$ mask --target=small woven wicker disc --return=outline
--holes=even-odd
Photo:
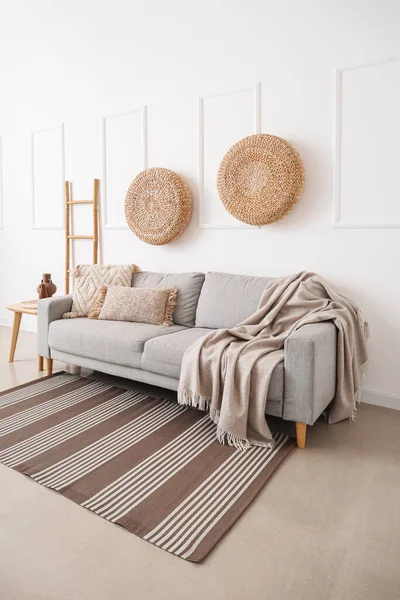
[[[266,134],[257,134],[245,138],[233,145],[224,157],[219,168],[217,184],[220,197],[227,211],[240,221],[253,225],[262,225],[274,222],[281,219],[289,212],[300,197],[303,190],[304,180],[304,169],[300,156],[288,142],[281,138]]]
[[[141,172],[130,185],[125,199],[125,214],[128,225],[136,236],[144,242],[154,245],[161,245],[170,242],[182,234],[189,222],[192,210],[192,198],[189,189],[180,177],[172,171],[164,168],[152,168]]]

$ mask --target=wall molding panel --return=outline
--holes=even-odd
[[[147,106],[142,107],[128,112],[105,116],[102,121],[102,229],[129,229],[124,217],[124,204],[126,192],[131,182],[140,171],[147,169],[148,157]]]
[[[199,96],[198,103],[198,158],[198,225],[200,229],[259,229],[256,227],[241,223],[224,210],[216,189],[211,192],[212,196],[212,202],[216,201],[220,203],[227,216],[226,222],[222,222],[218,218],[214,220],[205,216],[206,209],[205,206],[206,198],[209,194],[206,191],[206,159],[207,155],[206,142],[206,131],[207,125],[206,106],[215,99],[218,102],[226,100],[227,104],[240,95],[248,94],[250,100],[246,104],[246,118],[249,125],[246,132],[242,132],[239,137],[233,141],[225,149],[225,153],[231,145],[247,135],[257,133],[261,133],[262,108],[261,107],[261,83],[257,83],[252,86],[241,89],[211,95]],[[223,157],[223,153],[218,159],[220,161]],[[217,137],[218,134],[215,129],[214,133]],[[215,174],[215,181],[217,174],[217,168]],[[237,120],[240,121],[240,114]]]
[[[374,222],[375,218],[364,222],[354,219],[346,219],[343,214],[344,210],[345,202],[343,191],[343,173],[344,169],[343,158],[343,146],[344,142],[343,127],[344,76],[348,73],[350,74],[357,71],[393,65],[397,62],[400,68],[400,58],[345,68],[334,68],[334,77],[333,86],[334,90],[333,147],[333,228],[338,229],[400,229],[400,219],[393,219],[393,222],[383,220],[383,222]],[[363,147],[362,141],[358,141],[359,147]],[[379,116],[383,115],[383,111],[379,111]],[[367,167],[363,173],[369,172]],[[398,188],[394,193],[398,196]],[[375,195],[375,200],[380,200]],[[371,89],[373,89],[373,85],[371,81]],[[365,98],[366,102],[370,98]]]
[[[31,133],[31,178],[32,200],[32,229],[43,230],[60,230],[65,228],[65,193],[64,189],[65,177],[65,140],[64,123],[56,127],[39,130]]]
[[[0,136],[0,230],[2,230],[4,225],[4,213],[3,209],[4,205],[3,192],[3,155],[2,136]]]

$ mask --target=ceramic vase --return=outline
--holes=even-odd
[[[42,277],[41,283],[39,285],[37,289],[38,294],[39,292],[39,298],[40,296],[40,289],[42,285],[44,285],[47,293],[47,295],[43,297],[52,297],[55,293],[57,289],[56,285],[52,282],[51,278],[51,274],[47,273],[44,273]]]
[[[47,292],[45,283],[40,283],[42,284],[39,284],[38,288],[37,288],[39,296],[39,299],[43,299],[48,297],[48,293]]]

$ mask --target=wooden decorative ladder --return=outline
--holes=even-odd
[[[65,294],[69,294],[70,288],[70,278],[72,270],[71,265],[71,243],[75,240],[93,240],[93,264],[98,264],[99,233],[99,180],[94,178],[93,191],[93,200],[71,200],[71,182],[65,181],[65,220],[66,224],[65,229],[65,246],[66,250],[65,269]],[[71,208],[75,205],[93,205],[93,235],[75,235],[71,233]]]

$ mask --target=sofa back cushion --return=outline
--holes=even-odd
[[[204,281],[205,275],[197,272],[189,273],[166,273],[146,272],[147,271],[133,274],[132,279],[132,286],[146,288],[161,288],[163,289],[175,287],[178,289],[177,303],[175,309],[173,319],[174,323],[188,327],[193,327],[195,323],[196,313],[197,306],[201,289]]]
[[[208,328],[232,328],[250,316],[257,308],[261,295],[271,278],[209,272],[205,277],[198,304],[196,316],[196,326]]]

